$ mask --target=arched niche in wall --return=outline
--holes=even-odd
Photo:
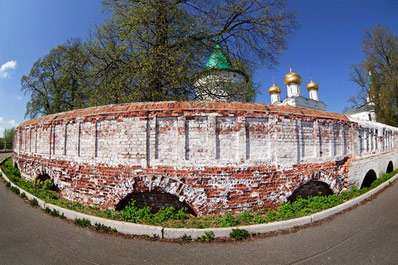
[[[387,166],[386,173],[391,173],[394,169],[394,167],[392,161],[389,161],[388,165]]]
[[[374,180],[375,181],[377,179],[377,175],[375,171],[372,169],[368,171],[363,180],[360,188],[369,187],[370,187]]]
[[[55,185],[53,180],[48,174],[45,173],[38,175],[35,179],[36,184],[38,181],[42,182],[42,186],[44,187],[46,181],[50,181],[51,183],[49,190],[57,192],[61,192],[60,191],[57,185]]]
[[[185,202],[181,202],[178,197],[172,194],[163,192],[158,190],[151,190],[153,191],[135,192],[129,194],[119,202],[116,206],[116,210],[120,210],[127,206],[131,201],[135,201],[135,204],[138,208],[151,207],[152,211],[150,212],[155,213],[161,209],[166,208],[171,206],[175,208],[173,209],[179,210],[183,208],[187,208],[186,213],[196,215],[193,209]]]
[[[327,183],[320,181],[315,180],[311,180],[295,189],[292,194],[288,197],[288,201],[292,202],[296,200],[300,197],[305,199],[309,197],[310,196],[314,197],[315,196],[324,196],[331,195],[334,193],[333,192]]]

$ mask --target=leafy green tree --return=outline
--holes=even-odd
[[[13,127],[8,129],[6,129],[8,128],[4,129],[3,136],[6,142],[8,143],[12,143],[13,141],[14,134],[15,132],[15,128]]]
[[[103,2],[113,15],[96,31],[89,44],[96,83],[95,89],[104,93],[90,93],[98,97],[91,103],[96,104],[116,103],[134,101],[182,100],[194,97],[193,78],[196,73],[203,69],[205,62],[217,42],[221,42],[233,59],[250,71],[258,63],[273,64],[286,46],[286,38],[296,25],[294,15],[286,10],[286,1],[278,0],[217,0],[144,0],[108,0]],[[240,90],[249,91],[243,95],[238,93],[235,100],[250,100],[255,98],[256,90],[250,85],[231,89],[229,96]]]
[[[387,28],[378,24],[373,28],[365,31],[362,41],[362,48],[365,58],[361,63],[353,66],[353,71],[350,78],[361,88],[359,93],[356,97],[352,97],[348,100],[355,106],[359,106],[364,105],[367,101],[371,102],[371,106],[375,112],[377,121],[394,126],[398,126],[398,37],[393,35],[391,31]]]
[[[83,43],[79,40],[72,40],[51,50],[49,54],[35,62],[29,74],[21,79],[22,90],[32,96],[27,105],[26,116],[33,117],[89,106],[139,101],[185,100],[195,99],[194,85],[196,74],[204,69],[205,63],[216,44],[220,44],[231,57],[234,67],[248,74],[250,80],[246,84],[229,86],[224,99],[244,101],[253,101],[258,90],[250,78],[258,64],[271,66],[277,62],[277,58],[286,47],[286,39],[296,26],[295,17],[287,8],[286,0],[104,0],[104,5],[110,12],[110,17],[89,36],[87,42]]]
[[[51,50],[49,54],[35,62],[28,75],[21,78],[21,88],[26,94],[30,94],[30,100],[27,105],[25,117],[33,118],[42,114],[46,115],[87,106],[87,89],[89,82],[89,66],[86,54],[79,39],[73,39]]]
[[[3,133],[3,137],[0,138],[0,150],[7,149],[11,149],[12,147],[13,139],[15,131],[15,130],[14,126],[13,128],[4,129]]]

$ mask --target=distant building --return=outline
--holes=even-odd
[[[195,83],[195,95],[197,100],[213,100],[222,101],[231,100],[231,96],[227,93],[227,89],[230,89],[232,85],[237,85],[237,86],[246,84],[249,80],[248,75],[240,70],[234,68],[228,55],[224,51],[220,45],[217,44],[207,63],[204,70],[198,73]]]
[[[287,97],[281,102],[280,97],[281,89],[274,84],[269,89],[269,93],[271,97],[271,104],[278,105],[287,105],[297,107],[309,108],[319,110],[326,110],[326,104],[319,100],[319,96],[318,92],[319,88],[319,85],[311,80],[307,87],[309,94],[310,98],[306,98],[302,96],[301,86],[302,80],[301,76],[298,74],[293,72],[291,67],[290,72],[286,74],[284,79],[284,83],[287,87]]]
[[[345,114],[351,117],[362,120],[372,121],[376,121],[376,115],[373,109],[373,107],[374,103],[368,101],[363,105],[357,108],[355,108],[349,111],[344,113]]]

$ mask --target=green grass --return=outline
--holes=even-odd
[[[1,166],[3,171],[13,183],[47,203],[50,203],[68,209],[87,214],[106,218],[116,220],[174,228],[201,228],[232,227],[241,225],[260,224],[306,216],[338,205],[346,201],[361,195],[386,181],[398,173],[398,169],[384,175],[373,182],[370,187],[359,189],[354,187],[349,191],[344,191],[338,195],[320,196],[310,197],[306,199],[300,198],[293,202],[285,202],[275,209],[261,209],[257,211],[245,211],[236,215],[229,213],[223,215],[209,216],[193,217],[187,214],[185,209],[177,210],[172,207],[164,208],[153,214],[150,207],[139,208],[135,205],[135,201],[130,201],[121,211],[109,210],[111,209],[102,210],[98,207],[94,206],[84,206],[78,202],[72,202],[61,198],[56,192],[52,190],[53,184],[51,181],[35,182],[21,178],[19,170],[13,166],[11,159],[7,159]],[[237,240],[241,240],[249,235],[244,232],[234,229],[233,237]],[[196,239],[197,241],[206,242],[213,240],[210,233]],[[98,230],[108,231],[111,228],[103,227],[95,223],[94,228]],[[18,188],[12,188],[10,184],[6,182],[7,187],[19,194]],[[48,210],[48,213],[54,216],[59,216],[59,212]],[[84,219],[74,220],[79,225],[84,226]],[[29,200],[32,206],[38,205],[37,199]]]

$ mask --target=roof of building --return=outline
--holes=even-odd
[[[273,85],[269,88],[268,92],[270,93],[268,94],[281,93],[281,89],[273,83]]]
[[[344,112],[344,114],[349,115],[351,115],[363,112],[368,112],[373,111],[373,108],[370,103],[365,103],[365,104],[357,108],[355,108],[346,112]]]
[[[286,84],[284,85],[297,84],[301,85],[302,80],[300,75],[293,72],[292,67],[290,67],[290,71],[287,75],[286,73],[284,80],[283,78],[283,82]]]
[[[307,84],[307,89],[310,90],[317,90],[319,89],[319,85],[317,83],[313,82],[312,77],[311,80],[309,84]]]
[[[290,67],[290,71],[289,73],[285,75],[284,79],[284,83],[285,85],[296,84],[301,85],[302,81],[302,79],[300,75],[292,71],[292,67]]]
[[[206,65],[206,69],[233,69],[233,67],[229,57],[224,51],[221,46],[217,44],[212,53]]]

